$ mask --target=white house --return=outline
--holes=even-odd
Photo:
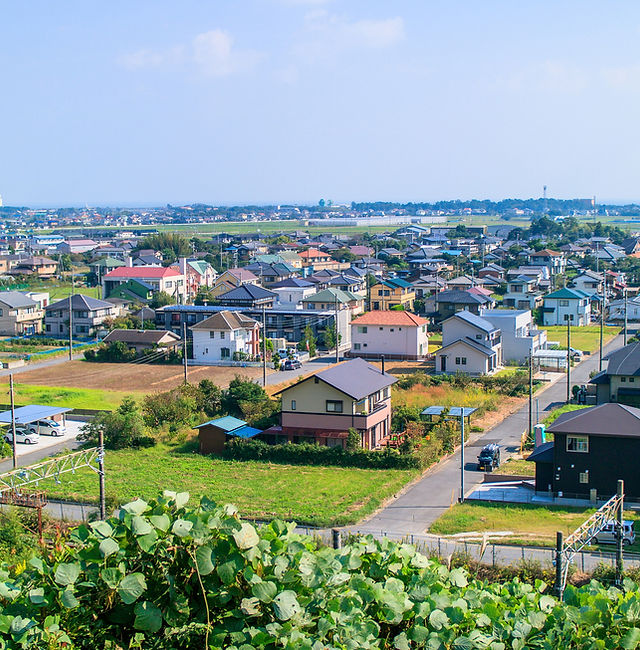
[[[563,288],[545,296],[542,310],[543,312],[543,325],[549,326],[558,325],[565,325],[568,318],[574,326],[584,326],[590,324],[591,314],[591,308],[590,297],[581,291],[576,289]]]
[[[427,320],[406,311],[370,311],[351,322],[351,345],[350,356],[377,358],[383,355],[390,359],[399,359],[416,360],[424,358],[428,353],[428,345]]]
[[[193,358],[196,363],[204,363],[242,360],[251,357],[256,357],[259,353],[259,322],[239,312],[225,310],[219,312],[200,322],[190,327],[193,337]]]
[[[623,321],[625,317],[625,310],[626,308],[627,320],[629,322],[636,322],[640,321],[640,296],[635,296],[637,297],[627,299],[625,308],[625,301],[622,299],[613,301],[608,304],[608,319],[616,321]]]
[[[537,330],[533,322],[531,310],[494,309],[481,311],[479,316],[501,330],[502,358],[506,361],[516,362],[520,364],[525,363],[528,358],[539,350],[545,350],[547,346],[547,330]]]
[[[604,279],[603,275],[589,270],[586,270],[572,279],[569,286],[589,295],[598,294],[602,294]]]
[[[436,353],[436,374],[461,372],[473,375],[481,375],[493,373],[502,366],[502,354],[501,331],[487,320],[467,311],[460,311],[442,322],[443,346]]]
[[[270,286],[270,290],[277,294],[277,299],[273,309],[288,310],[303,309],[302,300],[311,296],[317,292],[317,288],[315,284],[304,279],[295,277],[291,277],[282,280]]]

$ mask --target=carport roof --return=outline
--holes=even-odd
[[[16,423],[24,424],[28,424],[37,420],[43,419],[71,411],[71,408],[44,406],[46,405],[29,405],[15,408],[15,419]],[[12,420],[12,416],[11,409],[0,413],[0,424],[10,424]]]

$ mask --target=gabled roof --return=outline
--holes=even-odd
[[[453,290],[439,292],[437,295],[437,299],[438,303],[443,302],[447,302],[461,304],[485,304],[493,301],[490,298],[467,292],[469,291]]]
[[[335,288],[328,288],[310,296],[303,298],[301,302],[314,303],[333,303],[337,301],[338,303],[345,304],[350,302],[363,300],[363,298],[350,292]]]
[[[191,330],[217,331],[222,330],[229,331],[241,329],[253,329],[259,322],[239,312],[225,310],[217,313],[190,327]]]
[[[553,299],[566,299],[581,300],[589,296],[580,290],[574,289],[563,288],[544,296],[545,300],[550,298]]]
[[[37,303],[27,296],[17,291],[2,291],[0,294],[0,301],[11,308],[30,307],[36,307]]]
[[[276,393],[279,394],[315,377],[345,394],[357,400],[363,399],[374,393],[395,383],[398,379],[387,373],[383,374],[380,369],[360,358],[356,358],[333,366],[308,377],[299,382]]]
[[[107,343],[119,341],[132,344],[141,343],[156,345],[160,343],[174,343],[180,341],[180,337],[171,331],[163,330],[141,330],[115,329],[110,332],[104,337],[103,342]]]
[[[225,416],[223,417],[217,418],[206,422],[195,427],[199,429],[200,428],[209,425],[214,426],[228,433],[228,432],[236,430],[247,425],[245,421],[239,419],[232,416]]]
[[[479,316],[472,313],[466,310],[456,312],[456,313],[443,321],[443,325],[448,322],[455,319],[462,320],[476,328],[487,333],[491,333],[498,330],[492,323]]]
[[[538,256],[539,257],[555,257],[562,256],[562,253],[548,249],[544,249],[539,251],[531,253],[531,256],[534,257]]]
[[[640,409],[617,403],[608,403],[601,406],[589,407],[565,413],[559,416],[546,430],[552,433],[561,433],[591,435],[614,437],[640,437]]]
[[[608,360],[608,365],[606,371],[607,375],[615,375],[640,376],[640,342],[635,342],[614,351],[606,355],[603,359]]]
[[[271,285],[270,286],[271,289],[280,288],[310,288],[315,286],[313,283],[301,278],[295,277],[289,277],[291,278],[286,278]]]
[[[148,266],[141,266],[133,267],[124,266],[114,269],[103,276],[105,279],[120,278],[136,278],[151,279],[172,277],[182,275],[176,267]]]
[[[240,300],[258,300],[278,297],[275,293],[264,288],[258,285],[250,284],[243,284],[238,287],[232,289],[218,296],[218,301],[231,300],[235,301]]]
[[[554,442],[550,441],[542,444],[535,448],[533,452],[528,456],[526,460],[536,462],[549,463],[553,463],[553,456]]]
[[[407,311],[383,310],[378,311],[371,311],[360,316],[351,322],[351,326],[374,325],[388,325],[412,327],[417,327],[428,324],[428,320]]]
[[[230,268],[227,272],[241,282],[248,282],[253,281],[258,279],[256,275],[249,270],[245,268]]]
[[[74,294],[72,297],[71,302],[73,310],[90,311],[101,309],[112,309],[115,307],[112,303],[80,294]],[[65,298],[51,304],[46,307],[46,311],[64,311],[69,309],[69,298]]]
[[[397,278],[389,278],[391,279],[386,279],[379,282],[381,284],[390,288],[412,288],[412,285],[408,282],[404,280]]]
[[[481,344],[481,343],[472,339],[465,337],[456,340],[444,346],[437,350],[436,354],[440,354],[444,350],[446,350],[458,344],[463,344],[487,356],[491,356],[495,354],[495,350],[491,348]]]

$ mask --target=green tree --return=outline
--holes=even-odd
[[[119,407],[115,411],[98,414],[94,419],[83,426],[77,438],[95,445],[99,443],[99,431],[103,432],[105,448],[118,449],[154,445],[155,441],[147,434],[143,418],[134,400],[130,398],[125,398]]]
[[[301,340],[298,344],[298,349],[302,351],[308,351],[311,357],[316,355],[316,337],[314,336],[312,328],[308,324],[303,331],[303,335]]]
[[[222,408],[224,412],[237,417],[242,417],[244,414],[240,404],[244,402],[255,403],[264,401],[269,398],[263,388],[253,381],[241,376],[236,376],[230,383],[222,398]]]
[[[324,344],[327,349],[334,349],[336,346],[336,327],[333,323],[325,328],[324,335]],[[338,334],[338,343],[340,343],[342,338],[342,334]]]
[[[361,437],[357,430],[352,427],[348,429],[348,434],[346,440],[346,449],[349,451],[355,451],[361,448]]]
[[[157,309],[164,306],[176,304],[176,299],[170,295],[165,292],[158,291],[153,293],[152,299],[148,305],[153,309]]]
[[[192,245],[188,239],[181,235],[176,233],[156,233],[148,236],[141,240],[135,250],[138,251],[144,249],[151,249],[162,252],[165,263],[173,263],[180,257],[184,257],[192,253]]]

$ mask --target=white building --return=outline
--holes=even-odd
[[[277,299],[274,305],[274,309],[287,310],[294,310],[303,308],[301,301],[313,295],[317,292],[317,286],[313,283],[303,279],[295,277],[291,277],[277,282],[268,288],[278,295]]]
[[[547,343],[547,330],[537,330],[533,322],[531,311],[527,310],[495,309],[491,310],[481,310],[479,316],[501,330],[502,353],[503,361],[508,362],[525,363],[529,357],[538,351],[546,349]]]
[[[591,308],[590,297],[581,291],[574,289],[563,288],[545,296],[542,310],[543,312],[543,325],[547,326],[560,325],[565,325],[569,319],[573,326],[582,326],[589,325],[591,318]]]
[[[256,357],[259,353],[259,336],[260,324],[255,320],[239,312],[225,310],[221,311],[190,327],[193,337],[193,358],[196,363],[208,363],[238,361]]]

